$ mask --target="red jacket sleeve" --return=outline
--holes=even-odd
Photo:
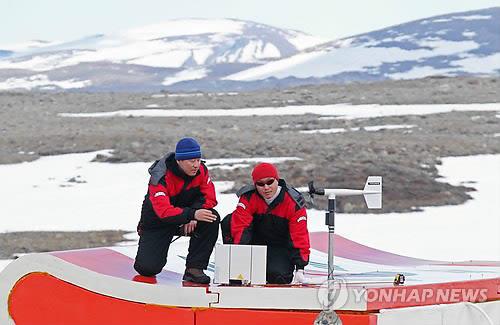
[[[217,204],[215,189],[214,185],[209,174],[208,170],[205,165],[201,165],[204,171],[204,173],[202,181],[200,185],[200,190],[205,199],[205,201],[202,206],[202,208],[206,209],[210,209],[215,207]]]
[[[233,239],[233,244],[250,244],[252,237],[252,231],[253,213],[252,208],[246,195],[242,195],[240,198],[235,211],[232,213],[231,222],[231,235]]]
[[[292,262],[299,268],[303,268],[309,263],[310,247],[309,234],[307,226],[307,215],[306,210],[304,207],[294,212],[293,217],[289,221],[289,227],[290,235],[293,247],[295,252],[292,255]]]
[[[182,208],[176,207],[171,204],[167,189],[163,184],[160,183],[156,185],[149,184],[148,191],[149,195],[149,199],[152,205],[153,209],[156,214],[162,221],[170,223],[181,224],[188,223],[189,221],[194,219],[194,214],[195,210],[190,208]]]

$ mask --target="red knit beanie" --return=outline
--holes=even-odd
[[[254,183],[261,179],[271,177],[279,180],[279,176],[278,171],[274,165],[269,163],[258,163],[254,168],[252,172],[252,178]]]

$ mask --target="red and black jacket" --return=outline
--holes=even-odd
[[[307,227],[307,217],[304,200],[301,194],[296,190],[287,186],[284,180],[279,179],[279,184],[282,188],[278,196],[268,205],[253,186],[246,187],[239,191],[240,197],[236,210],[232,214],[230,221],[230,225],[231,241],[235,244],[248,244],[290,247],[292,254],[292,263],[299,268],[303,268],[308,264],[310,251],[309,233]]]
[[[214,208],[217,204],[214,185],[209,175],[208,170],[203,161],[198,172],[195,176],[189,176],[182,171],[176,162],[174,153],[169,153],[161,159],[156,161],[149,169],[150,177],[147,194],[145,196],[142,207],[140,226],[141,229],[149,229],[163,227],[168,224],[184,224],[194,219],[194,214],[196,210],[201,208],[208,209]]]

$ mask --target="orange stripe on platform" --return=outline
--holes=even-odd
[[[313,324],[319,312],[287,311],[265,310],[226,309],[212,308],[209,309],[196,311],[196,325],[258,325],[262,324],[283,325],[309,325]],[[338,313],[344,325],[377,325],[377,316],[373,314],[358,314]]]
[[[165,307],[127,301],[95,293],[63,281],[45,273],[31,273],[20,279],[13,288],[9,297],[9,314],[17,325],[65,325],[69,324],[78,325],[104,324],[109,325],[119,325],[152,324],[165,325],[194,324],[194,311],[190,308],[181,308]]]
[[[71,325],[134,325],[138,324],[171,325],[255,325],[259,324],[286,325],[312,325],[319,312],[266,310],[225,309],[213,308],[183,308],[152,305],[128,301],[99,294],[66,282],[46,273],[36,272],[25,276],[18,281],[11,291],[9,298],[9,314],[17,325]],[[354,313],[344,312],[338,314],[345,325],[377,325],[377,315],[366,313]]]

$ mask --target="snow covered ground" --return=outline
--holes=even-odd
[[[19,78],[10,78],[0,83],[0,90],[4,90],[22,88],[30,90],[37,87],[42,86],[46,86],[42,89],[46,90],[50,90],[55,89],[54,85],[55,86],[65,89],[76,88],[81,88],[86,87],[91,85],[91,80],[85,80],[81,81],[73,79],[63,80],[49,80],[48,76],[43,74],[38,74],[27,77]]]
[[[135,163],[117,164],[90,162],[98,154],[109,154],[108,150],[94,152],[43,157],[33,162],[0,166],[0,178],[2,182],[0,189],[0,197],[9,198],[0,204],[0,216],[6,216],[0,219],[0,232],[15,231],[46,230],[77,231],[113,229],[135,230],[143,198],[147,190],[148,175],[147,170],[151,163]],[[291,160],[298,160],[296,157],[269,157],[263,158],[215,159],[207,160],[208,167],[229,169],[248,166],[258,161],[265,161],[279,164]],[[234,194],[218,194],[220,214],[229,212],[236,204]],[[217,191],[221,192],[232,187],[231,182],[215,182]]]
[[[340,48],[324,49],[307,52],[302,52],[294,56],[253,68],[225,77],[228,80],[257,80],[275,77],[280,79],[293,76],[299,78],[318,77],[318,78],[350,72],[365,72],[367,67],[379,67],[385,63],[425,60],[437,56],[450,56],[468,52],[479,48],[480,44],[470,40],[452,41],[442,40],[414,40],[416,49],[409,50],[398,47],[376,47],[371,44]],[[438,73],[448,73],[454,69],[441,69],[437,71],[430,65],[424,69],[418,68],[414,71],[390,75],[395,79],[404,79],[421,78]],[[487,65],[494,60],[494,54],[492,58],[488,57],[484,61],[479,57],[474,57],[474,62],[482,68],[481,70],[493,72],[498,67],[498,63],[488,70]],[[469,66],[473,61],[467,61],[462,64],[461,60],[456,60],[452,65]]]
[[[307,130],[303,130],[299,131],[300,133],[309,134],[319,133],[323,134],[338,133],[343,133],[349,131],[358,131],[362,129],[358,127],[354,127],[356,128],[351,128],[347,129],[343,128],[319,129]],[[416,126],[414,125],[375,125],[371,126],[363,126],[363,130],[371,132],[374,132],[382,130],[406,129],[410,129]]]
[[[322,119],[328,118],[349,119],[407,115],[423,115],[452,112],[453,111],[496,111],[500,112],[500,104],[496,103],[488,103],[486,104],[452,104],[430,105],[380,105],[376,104],[364,105],[339,104],[329,105],[311,105],[276,107],[242,108],[236,109],[151,109],[123,110],[107,112],[89,113],[61,113],[60,116],[67,117],[115,117],[119,116],[124,117],[179,117],[184,116],[199,117],[222,116],[251,116],[300,115],[311,114],[323,116]]]
[[[105,154],[109,151],[95,152],[44,157],[36,161],[10,165],[0,165],[0,197],[5,198],[0,206],[0,232],[32,230],[89,230],[122,229],[134,231],[137,221],[148,178],[147,169],[151,163],[136,163],[116,164],[91,162],[97,153]],[[445,260],[500,260],[500,200],[500,155],[481,155],[477,156],[443,158],[443,164],[438,166],[442,181],[474,187],[477,191],[471,193],[473,199],[461,205],[425,208],[423,212],[383,214],[338,214],[336,228],[338,233],[348,238],[376,248],[414,257]],[[237,168],[241,164],[258,161],[274,162],[279,164],[298,158],[292,157],[273,158],[215,159],[207,161],[210,168]],[[232,211],[237,203],[236,195],[219,193],[232,188],[232,183],[215,181],[219,204],[217,208],[222,216]],[[309,230],[314,231],[326,231],[324,224],[324,211],[309,210]],[[0,261],[1,270],[9,261]]]

